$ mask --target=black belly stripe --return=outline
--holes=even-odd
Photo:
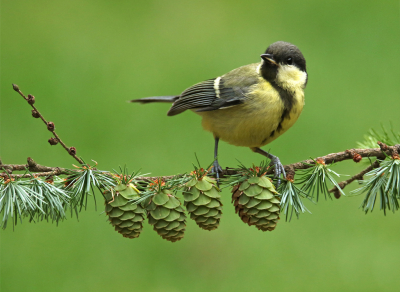
[[[268,136],[262,140],[261,144],[263,144],[270,138],[274,136],[276,132],[280,132],[282,129],[282,124],[285,119],[290,118],[290,114],[293,107],[293,106],[296,102],[292,94],[286,90],[285,90],[278,86],[275,82],[271,82],[271,84],[278,92],[279,96],[284,104],[284,108],[281,115],[279,123],[276,129],[271,132],[269,136]]]
[[[268,139],[272,137],[273,137],[274,133],[275,135],[275,130],[273,130],[270,134],[270,135],[266,137],[266,138],[262,140],[261,144],[264,144],[267,140]]]
[[[273,130],[268,138],[273,136],[275,134],[275,130]],[[264,143],[266,139],[267,141],[267,137],[264,141]]]
[[[292,93],[280,87],[274,82],[270,83],[278,92],[279,96],[281,99],[284,105],[284,109],[283,109],[280,121],[276,129],[277,130],[272,131],[271,136],[277,131],[280,132],[282,129],[282,124],[285,119],[290,118],[290,114],[294,104],[297,102],[294,98],[294,93]]]
[[[284,120],[284,119],[289,118],[290,118],[290,112],[285,109],[282,114],[281,119],[278,125],[276,130],[279,132],[282,130],[282,124]]]

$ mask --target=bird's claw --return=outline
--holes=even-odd
[[[211,169],[211,173],[215,173],[217,181],[219,181],[219,174],[223,171],[217,160],[215,160],[213,164],[213,167]]]
[[[284,178],[285,176],[286,178],[286,174],[283,166],[280,160],[277,156],[273,156],[271,159],[271,161],[270,165],[273,165],[274,167],[274,177],[277,178],[277,183],[276,188],[278,188],[281,182],[281,181],[280,177],[282,173]]]

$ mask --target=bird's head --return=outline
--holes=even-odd
[[[260,72],[263,78],[270,82],[274,82],[279,86],[285,89],[291,90],[299,86],[303,88],[306,86],[308,78],[306,68],[306,62],[304,57],[300,50],[294,45],[283,41],[279,41],[270,45],[267,49],[265,53],[261,55],[262,61]]]

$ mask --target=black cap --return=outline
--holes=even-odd
[[[306,62],[304,57],[298,47],[290,43],[282,41],[278,41],[270,45],[264,53],[273,56],[273,60],[277,63],[293,65],[297,67],[302,71],[306,72]]]

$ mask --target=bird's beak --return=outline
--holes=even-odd
[[[261,58],[264,60],[270,63],[271,65],[278,66],[278,65],[274,59],[273,55],[271,54],[263,54],[262,53]]]

